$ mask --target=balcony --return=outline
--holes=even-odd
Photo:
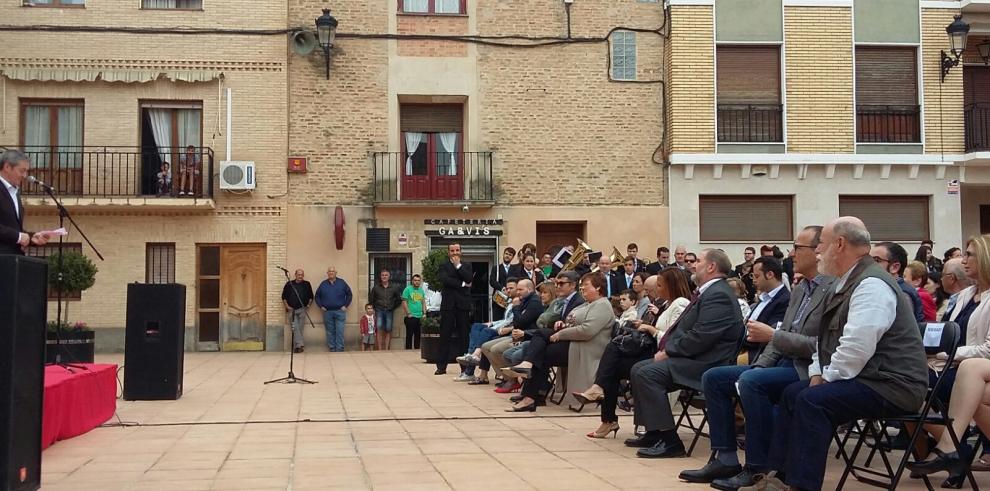
[[[857,120],[856,131],[857,143],[880,143],[889,144],[912,143],[921,143],[920,106],[916,105],[899,106],[881,105],[857,105]]]
[[[990,151],[990,104],[982,104],[974,103],[965,105],[964,115],[965,121],[965,146],[966,152],[979,152]]]
[[[60,197],[66,198],[66,204],[80,204],[86,198],[102,199],[106,202],[137,204],[139,197],[146,204],[152,204],[147,200],[159,200],[159,204],[180,206],[194,202],[201,206],[207,203],[212,208],[214,163],[213,150],[207,147],[195,147],[190,150],[177,147],[160,147],[154,148],[94,146],[68,147],[24,147],[12,145],[0,146],[8,148],[16,148],[25,152],[31,161],[31,175],[51,186]],[[25,182],[21,191],[26,199],[43,197],[47,193],[38,185]],[[184,188],[179,164],[188,161],[194,163]]]
[[[718,104],[717,121],[718,142],[723,143],[778,143],[783,142],[782,106],[778,104],[751,105]]]
[[[402,152],[377,152],[373,154],[374,174],[372,197],[374,203],[384,205],[417,205],[494,204],[495,196],[493,184],[493,152],[448,152],[428,153],[419,151],[413,154]]]

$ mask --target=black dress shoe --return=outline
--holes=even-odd
[[[703,468],[696,470],[686,470],[681,472],[678,477],[682,480],[693,483],[710,483],[717,479],[725,479],[736,475],[743,471],[740,465],[731,466],[723,464],[715,459],[711,459]]]
[[[444,369],[437,369],[434,373],[434,375],[442,375],[446,374],[446,370]]]
[[[686,456],[686,452],[684,446],[680,443],[673,445],[669,445],[665,442],[662,441],[651,447],[647,448],[640,448],[637,452],[637,457],[644,458],[677,458]]]
[[[932,450],[937,455],[933,459],[922,462],[907,463],[907,468],[913,472],[925,475],[947,470],[955,470],[959,468],[962,463],[962,459],[957,452],[952,452],[947,454],[937,449]]]
[[[740,488],[748,486],[753,486],[755,483],[754,475],[758,474],[746,466],[742,471],[732,477],[715,479],[711,483],[711,487],[717,489],[724,491],[736,491]]]
[[[655,431],[653,432],[647,432],[639,436],[625,440],[625,445],[629,447],[638,448],[646,448],[651,447],[660,442],[660,431]]]

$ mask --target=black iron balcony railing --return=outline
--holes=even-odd
[[[778,104],[752,105],[719,104],[717,114],[718,141],[725,143],[737,142],[774,143],[783,141],[782,106]]]
[[[983,151],[990,151],[990,104],[983,104],[973,103],[965,106],[965,146],[966,152]]]
[[[373,199],[375,203],[417,201],[494,201],[492,152],[443,152],[429,153],[420,151],[412,154],[401,152],[377,152],[373,154],[374,175],[373,190]]]
[[[5,148],[19,149],[28,155],[31,162],[30,174],[54,188],[56,193],[69,197],[140,197],[213,198],[214,153],[210,147],[154,147],[150,148],[132,147],[88,146],[65,147],[29,146],[25,147],[9,145]],[[23,195],[44,195],[45,191],[38,185],[24,182]]]
[[[857,143],[921,143],[920,106],[914,105],[857,105]]]

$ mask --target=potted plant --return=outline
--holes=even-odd
[[[61,354],[61,361],[67,362],[92,363],[94,355],[95,334],[84,322],[78,321],[71,324],[67,321],[68,315],[68,301],[63,305],[62,318],[48,323],[46,357],[49,362],[56,362],[56,355]],[[98,270],[91,260],[78,251],[64,250],[61,259],[61,269],[59,265],[60,261],[58,252],[48,257],[49,269],[48,282],[51,289],[61,289],[64,296],[69,293],[81,292],[95,285],[95,276]],[[61,346],[56,345],[61,338]]]
[[[93,363],[95,350],[95,332],[89,328],[85,322],[79,321],[70,324],[66,322],[59,323],[51,320],[47,325],[46,340],[46,362],[53,363],[60,361],[68,363]],[[60,353],[61,359],[57,359]]]
[[[436,363],[443,354],[441,354],[439,318],[425,315],[421,323],[421,339],[420,343],[421,357],[426,363]],[[438,274],[440,265],[447,260],[447,253],[445,249],[434,249],[421,260],[422,267],[421,276],[426,284],[434,291],[439,291],[441,286]]]

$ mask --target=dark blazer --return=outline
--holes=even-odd
[[[785,316],[791,297],[791,292],[784,286],[770,301],[768,305],[761,311],[759,317],[751,319],[768,325],[772,327],[776,327],[777,323],[782,322]],[[749,352],[749,359],[750,363],[754,362],[762,352],[765,345],[761,343],[751,343],[747,341],[743,345]],[[751,307],[755,310],[756,306]]]
[[[804,380],[808,379],[808,368],[817,345],[817,340],[820,330],[821,318],[828,292],[835,279],[824,275],[823,280],[812,294],[803,319],[795,327],[794,322],[808,286],[808,281],[803,281],[795,287],[791,294],[791,299],[781,325],[764,351],[752,365],[766,368],[775,366],[781,358],[791,358],[800,378]]]
[[[626,286],[626,275],[624,269],[615,275],[616,282],[620,288],[616,294],[617,295],[623,291],[627,289],[632,289],[631,283],[630,286]]]
[[[524,330],[536,329],[536,322],[540,315],[544,312],[545,308],[538,293],[535,291],[525,298],[521,299],[520,304],[512,307],[513,315],[512,323],[514,328]]]
[[[585,303],[585,299],[581,295],[579,292],[576,292],[570,300],[570,302],[565,304],[561,311],[561,320],[566,320],[567,315],[575,308]]]
[[[510,277],[515,265],[509,265],[509,273],[507,273],[501,262],[500,262],[491,268],[489,276],[489,285],[494,291],[502,290],[506,284],[506,280]]]
[[[538,268],[534,270],[534,278],[531,278],[535,285],[537,285],[545,280],[543,272]],[[528,275],[523,267],[521,267],[516,270],[516,278],[520,280],[523,279],[530,279],[529,275]]]
[[[701,376],[710,368],[728,364],[734,364],[744,331],[743,319],[734,289],[723,279],[714,283],[702,293],[700,297],[683,312],[675,324],[665,347],[671,374],[675,383],[692,388],[701,389]]]
[[[0,182],[0,254],[8,254],[23,255],[24,253],[19,244],[17,243],[20,233],[24,232],[23,227],[24,207],[22,202],[18,199],[19,214],[15,212],[14,202],[11,198],[4,185]]]
[[[618,275],[615,271],[599,272],[605,274],[605,278],[609,283],[611,291],[610,292],[606,289],[607,296],[618,296],[622,291],[626,289],[625,286],[624,279]]]
[[[454,266],[452,262],[448,259],[440,265],[438,273],[441,284],[441,311],[467,310],[471,310],[472,306],[472,301],[470,295],[470,288],[462,285],[462,283],[471,283],[473,280],[473,272],[471,264],[467,262],[462,262],[459,269]]]

